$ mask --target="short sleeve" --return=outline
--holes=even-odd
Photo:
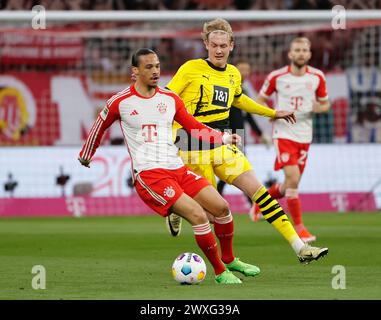
[[[326,100],[328,99],[328,95],[327,90],[326,80],[324,76],[325,75],[318,75],[319,77],[319,83],[318,87],[316,91],[316,95],[319,100]]]
[[[276,90],[276,77],[271,75],[268,75],[261,88],[259,94],[267,98],[269,98]]]

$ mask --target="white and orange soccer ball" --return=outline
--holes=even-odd
[[[201,282],[205,279],[206,273],[206,265],[203,259],[198,254],[192,253],[186,252],[188,253],[183,253],[178,256],[173,263],[172,268],[172,274],[174,279],[178,282],[182,284],[197,284]]]

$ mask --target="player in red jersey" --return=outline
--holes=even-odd
[[[138,194],[145,203],[164,218],[172,210],[187,220],[192,226],[197,243],[214,268],[216,282],[230,284],[242,282],[230,271],[237,271],[247,276],[254,276],[260,273],[259,268],[241,261],[234,256],[232,243],[234,230],[233,219],[227,203],[209,183],[206,179],[185,167],[174,144],[172,136],[172,125],[175,120],[182,125],[191,135],[208,143],[227,144],[239,143],[240,137],[234,134],[221,133],[199,122],[188,113],[182,101],[177,94],[157,86],[160,74],[160,65],[158,57],[155,52],[149,49],[144,48],[138,50],[132,57],[133,71],[137,78],[136,83],[109,99],[106,106],[98,116],[79,155],[79,160],[81,164],[88,167],[106,129],[115,121],[119,121],[132,162],[132,170],[135,188]],[[207,211],[215,217],[214,230],[220,243],[221,251],[221,258],[219,257],[217,243],[210,226],[206,213]]]
[[[301,239],[307,242],[316,240],[316,236],[310,234],[303,224],[301,204],[298,194],[298,188],[307,160],[309,147],[312,141],[312,130],[313,126],[312,119],[313,113],[321,113],[328,112],[330,108],[326,86],[326,81],[323,72],[307,64],[311,57],[310,42],[306,37],[298,37],[291,42],[288,57],[292,63],[269,74],[260,91],[260,95],[257,99],[258,103],[265,104],[273,93],[277,93],[277,105],[287,111],[295,111],[296,123],[291,125],[283,121],[273,122],[273,138],[276,151],[275,170],[283,169],[285,179],[282,184],[275,184],[270,187],[269,192],[271,196],[277,199],[286,196],[288,208],[293,220],[295,228]]]

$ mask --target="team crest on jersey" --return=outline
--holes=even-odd
[[[157,105],[158,112],[159,111],[161,113],[165,113],[167,110],[167,105],[165,103],[161,102]]]
[[[313,89],[313,85],[311,81],[307,81],[309,82],[306,82],[306,86],[307,90],[312,90]]]
[[[106,118],[109,111],[107,107],[103,107],[105,108],[101,111],[100,116],[101,117],[104,122]]]
[[[172,186],[169,186],[165,188],[164,191],[164,196],[169,197],[167,198],[171,198],[175,196],[175,191]]]
[[[230,85],[232,85],[233,86],[235,82],[234,81],[234,75],[229,75],[230,77]]]
[[[285,163],[289,161],[290,157],[290,154],[286,152],[285,152],[281,154],[281,158],[282,162],[286,162]]]

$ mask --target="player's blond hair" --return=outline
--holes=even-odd
[[[309,47],[310,49],[311,47],[311,41],[306,37],[297,37],[293,39],[290,44],[290,50],[292,46],[295,43],[306,43]]]
[[[201,34],[204,41],[208,41],[208,38],[210,33],[220,31],[228,34],[230,38],[230,41],[233,42],[233,32],[231,26],[228,21],[225,20],[221,18],[217,18],[215,19],[204,23],[203,28],[203,30]]]

